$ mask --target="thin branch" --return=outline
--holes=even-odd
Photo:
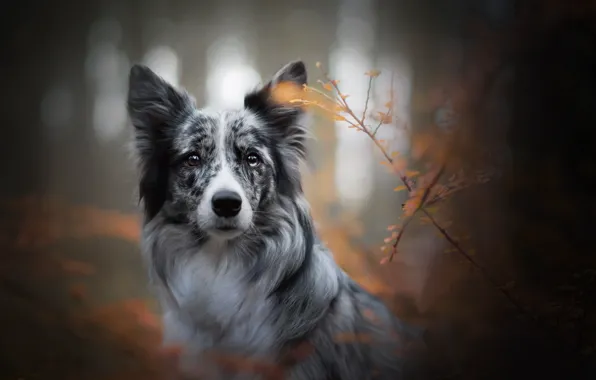
[[[445,162],[441,166],[441,167],[429,185],[425,189],[420,202],[416,209],[406,220],[403,224],[392,246],[392,250],[388,259],[390,262],[397,253],[397,247],[406,228],[416,215],[418,211],[423,210],[424,204],[430,193],[432,189],[438,182],[439,178],[443,175],[445,168]]]
[[[394,99],[394,73],[392,70],[391,75],[390,96],[390,101],[387,108],[388,108],[387,113],[386,112],[387,117],[393,117]],[[376,138],[376,134],[379,129],[383,124],[383,119],[382,117],[377,126],[373,131],[372,135]],[[371,80],[372,82],[372,78],[371,76]]]
[[[449,233],[436,222],[428,212],[429,211],[423,209],[422,212],[429,218],[431,222],[451,245],[466,259],[468,263],[481,272],[481,273],[491,285],[498,289],[501,294],[522,314],[528,316],[535,321],[536,318],[529,314],[525,308],[515,300],[515,299],[507,289],[500,285],[498,281],[491,276],[486,269],[475,261],[459,244]]]
[[[365,125],[366,114],[367,114],[369,102],[370,100],[370,94],[372,86],[373,81],[373,77],[371,76],[370,75],[368,85],[367,92],[364,109],[363,114],[361,120],[361,124],[364,125]]]
[[[427,199],[432,188],[437,183],[439,178],[443,173],[445,169],[445,164],[443,163],[441,168],[431,183],[431,185],[426,188],[421,201],[414,213],[404,222],[392,246],[391,259],[395,254],[397,248],[406,227],[412,220],[415,214],[420,211],[428,218],[433,225],[452,246],[475,268],[480,271],[490,284],[494,286],[508,301],[512,305],[523,315],[527,315],[532,319],[537,319],[526,311],[524,307],[518,303],[507,289],[500,285],[498,281],[493,278],[484,267],[477,263],[459,244],[456,239],[451,236],[446,229],[442,227],[432,215],[425,209],[426,205],[424,203]],[[360,126],[362,131],[370,137],[386,159],[391,165],[395,162],[375,137],[375,134],[368,130],[364,124],[356,116],[345,100],[336,82],[331,80],[327,73],[323,72],[324,77],[330,82],[338,94],[346,113],[352,117]],[[411,193],[413,189],[409,179],[404,173],[398,170],[398,176],[405,187]]]

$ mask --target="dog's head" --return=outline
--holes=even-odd
[[[243,109],[228,111],[213,111],[198,108],[190,95],[173,87],[145,66],[136,65],[130,70],[128,101],[128,108],[135,133],[135,147],[141,171],[139,190],[145,209],[146,219],[150,220],[162,210],[167,211],[168,217],[179,222],[192,224],[194,228],[210,237],[227,240],[235,238],[253,227],[258,216],[267,215],[267,209],[281,195],[292,196],[301,191],[299,164],[305,157],[305,129],[300,122],[303,111],[300,107],[276,102],[272,92],[282,83],[291,83],[301,87],[306,84],[307,76],[304,63],[297,61],[284,66],[269,82],[259,89],[246,95]]]

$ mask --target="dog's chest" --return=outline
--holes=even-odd
[[[261,291],[247,280],[246,270],[239,261],[223,260],[211,254],[202,254],[178,265],[172,284],[172,289],[180,310],[179,318],[165,318],[166,329],[171,328],[177,331],[187,331],[187,336],[178,339],[200,344],[204,348],[225,348],[243,351],[263,350],[272,347],[274,334],[272,325],[265,322],[270,319],[272,310],[270,302]]]

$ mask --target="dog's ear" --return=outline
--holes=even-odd
[[[154,217],[165,202],[168,177],[168,154],[172,138],[177,128],[194,108],[194,99],[185,92],[177,90],[146,66],[135,65],[130,69],[127,105],[130,118],[134,127],[134,148],[140,171],[139,196],[144,202],[147,217],[150,219]]]
[[[287,64],[276,73],[271,80],[258,90],[247,95],[244,100],[245,107],[260,116],[267,124],[271,132],[278,137],[281,143],[286,143],[300,158],[304,158],[306,154],[304,142],[307,131],[304,126],[299,123],[301,117],[304,111],[301,105],[294,103],[284,102],[274,95],[276,89],[283,87],[290,90],[292,92],[301,91],[307,83],[307,73],[305,65],[302,61],[294,61]]]
[[[287,64],[276,73],[271,80],[260,89],[247,95],[244,100],[245,108],[257,114],[266,125],[268,135],[275,141],[276,151],[279,156],[278,190],[283,193],[291,194],[293,192],[301,189],[300,162],[306,158],[307,151],[306,146],[306,138],[309,133],[303,119],[304,110],[300,104],[287,101],[294,98],[294,94],[298,96],[307,82],[307,73],[303,61],[295,61]]]
[[[271,82],[275,85],[281,83],[292,83],[296,85],[301,87],[307,84],[307,73],[305,65],[302,61],[292,61],[280,69],[274,76]]]
[[[194,100],[186,92],[177,90],[146,66],[140,65],[135,65],[130,69],[127,105],[130,117],[135,130],[136,148],[141,150],[140,154],[149,153],[142,150],[148,149],[156,142],[167,136],[193,108]]]

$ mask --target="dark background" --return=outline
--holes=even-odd
[[[378,270],[372,263],[369,276],[398,278],[384,294],[401,318],[429,327],[429,350],[422,358],[428,371],[420,378],[499,379],[535,378],[592,379],[596,377],[596,299],[595,216],[596,35],[595,6],[589,1],[452,0],[448,1],[240,1],[18,1],[2,2],[0,71],[2,126],[0,146],[0,245],[0,379],[75,379],[159,378],[155,349],[159,342],[158,323],[138,253],[134,174],[126,148],[128,133],[120,105],[129,64],[140,61],[151,46],[171,46],[181,64],[179,82],[193,92],[200,104],[208,101],[209,58],[220,36],[232,31],[249,37],[244,40],[253,69],[264,79],[287,61],[301,57],[313,73],[317,60],[333,69],[333,52],[354,37],[349,27],[371,33],[351,47],[355,70],[376,68],[397,57],[407,62],[411,104],[408,108],[414,133],[442,127],[434,121],[438,106],[422,101],[437,88],[463,88],[468,96],[459,119],[464,132],[458,153],[464,165],[488,162],[500,171],[488,183],[461,192],[447,203],[452,222],[469,233],[481,271],[453,253],[444,253],[442,239],[416,230],[404,243],[408,251],[401,260]],[[365,234],[357,239],[361,246],[374,247],[383,237],[385,226],[398,216],[400,202],[382,169],[374,169],[366,200],[338,202],[341,208],[350,209],[366,226]],[[330,125],[331,140],[313,153],[314,166],[327,177],[339,174],[339,163],[328,174],[321,169],[344,145],[341,134]],[[362,146],[350,154],[362,162],[379,160]],[[356,264],[335,252],[347,270],[357,276]],[[311,202],[320,204],[323,195],[312,193]],[[108,106],[98,108],[98,99],[108,99]],[[338,27],[347,16],[348,32]],[[334,188],[349,187],[336,179]],[[513,298],[503,298],[502,285]],[[100,33],[93,26],[104,19]]]

